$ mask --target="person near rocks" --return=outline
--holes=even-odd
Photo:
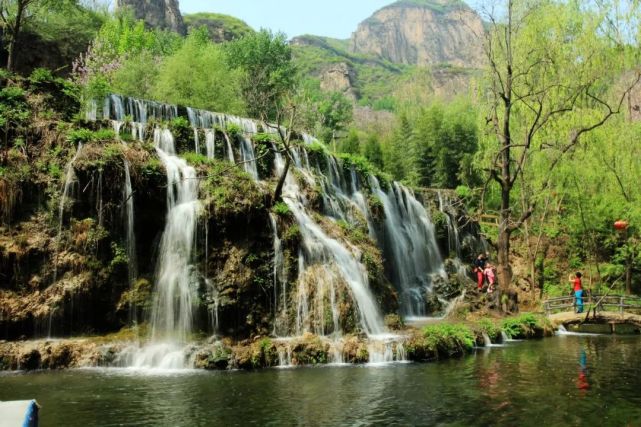
[[[570,277],[570,282],[573,286],[573,291],[575,296],[576,312],[581,314],[583,311],[583,294],[582,279],[581,281],[582,276],[582,272],[575,272],[574,278]]]
[[[474,264],[474,272],[476,273],[478,290],[480,291],[483,286],[485,277],[484,272],[487,261],[487,257],[483,254],[479,254],[477,258],[475,259]]]
[[[485,279],[486,279],[488,283],[488,288],[486,292],[490,294],[494,292],[495,288],[495,278],[496,278],[493,265],[489,263],[487,263],[484,272]]]

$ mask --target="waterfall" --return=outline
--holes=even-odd
[[[425,306],[425,295],[431,291],[431,275],[446,277],[441,257],[436,242],[433,225],[426,210],[414,196],[410,190],[397,183],[392,183],[387,194],[382,190],[376,177],[370,176],[370,183],[372,191],[382,202],[385,215],[385,234],[382,239],[381,245],[385,248],[384,252],[393,262],[393,281],[401,293],[401,306],[402,314],[406,317],[420,317],[426,315]]]
[[[491,340],[489,336],[486,332],[482,332],[482,336],[484,341],[484,346],[487,347],[491,347],[492,345],[492,344]]]
[[[227,133],[228,132],[223,132],[223,135],[226,142],[226,146],[227,156],[230,163],[235,163],[235,160],[233,150],[230,139]]]
[[[259,177],[258,176],[257,166],[254,149],[252,144],[251,139],[246,136],[242,136],[240,145],[241,151],[241,160],[243,164],[244,170],[251,176],[253,180],[257,181]]]
[[[137,275],[137,260],[134,217],[134,202],[133,191],[131,182],[130,165],[125,154],[123,152],[123,161],[125,176],[125,180],[123,188],[124,223],[126,242],[126,251],[128,259],[128,280],[131,290],[133,291],[135,282]],[[120,134],[123,123],[114,119],[112,124],[116,137],[120,139]],[[130,303],[130,320],[133,324],[137,321],[136,316],[136,311],[134,306]],[[132,123],[132,135],[135,131],[140,128]],[[122,144],[126,149],[127,145],[124,141],[120,140]],[[142,137],[142,129],[140,134]]]
[[[133,191],[131,183],[130,170],[130,166],[128,160],[123,155],[125,176],[125,185],[123,189],[123,197],[125,208],[126,244],[126,248],[128,259],[128,276],[130,287],[133,288],[137,275],[137,266],[136,243],[134,227],[134,204]],[[132,305],[132,320],[135,321],[135,310]]]
[[[426,315],[426,297],[431,291],[433,277],[446,275],[436,243],[433,224],[427,212],[410,189],[396,183],[382,187],[376,178],[361,175],[356,168],[328,154],[319,153],[315,146],[311,164],[305,145],[291,147],[292,167],[284,186],[282,196],[300,233],[299,274],[295,285],[288,288],[281,237],[275,215],[271,216],[274,249],[273,286],[274,335],[314,333],[331,342],[334,361],[342,360],[341,306],[351,305],[357,327],[368,335],[372,362],[404,359],[404,351],[398,336],[386,335],[377,301],[372,294],[360,250],[349,242],[330,236],[327,231],[333,222],[343,226],[367,228],[370,239],[377,244],[386,260],[386,274],[399,291],[402,314],[406,317]],[[161,245],[152,313],[152,343],[167,345],[160,359],[172,352],[179,361],[178,346],[185,343],[191,329],[191,300],[196,297],[196,286],[199,276],[191,260],[198,208],[196,172],[175,155],[170,131],[157,129],[153,132],[158,154],[167,171],[167,222]],[[186,114],[194,131],[194,147],[212,159],[215,155],[216,132],[222,132],[222,145],[217,152],[232,163],[242,162],[243,168],[255,180],[260,180],[251,136],[260,130],[272,134],[279,131],[276,126],[234,116],[188,108]],[[119,119],[131,118],[132,134],[142,140],[147,120],[169,121],[179,115],[178,107],[113,95],[107,98],[104,109],[105,117]],[[305,195],[308,188],[320,190],[323,218],[314,210]],[[217,329],[217,296],[208,284],[210,319],[213,330]],[[373,214],[368,197],[380,200],[381,222]],[[276,152],[274,175],[281,175],[285,160]],[[309,145],[318,144],[313,137],[302,133],[303,141]],[[239,130],[237,140],[228,136],[232,126]],[[159,366],[163,361],[141,362],[140,366]],[[194,188],[186,188],[190,180]]]
[[[206,155],[208,159],[214,159],[215,157],[215,131],[216,130],[212,129],[211,130],[207,130],[205,134],[206,140]]]
[[[57,260],[60,247],[60,241],[62,237],[62,228],[64,217],[65,204],[69,195],[73,183],[76,182],[76,177],[73,165],[77,159],[82,149],[82,144],[79,142],[77,150],[73,158],[66,166],[65,178],[63,184],[63,192],[62,190],[59,206],[58,219],[59,219],[54,260],[53,283],[57,282]]]
[[[151,344],[140,351],[134,359],[134,367],[175,368],[185,368],[184,355],[181,348],[187,341],[192,330],[192,312],[198,277],[196,269],[192,264],[192,258],[199,206],[198,195],[198,181],[195,169],[187,165],[186,161],[176,156],[173,136],[168,129],[155,129],[154,140],[157,153],[166,169],[167,175],[167,216],[165,229],[161,240],[151,319]]]
[[[381,314],[370,290],[366,269],[357,259],[357,248],[348,248],[337,240],[330,238],[312,218],[308,212],[300,187],[292,173],[288,173],[283,190],[283,199],[288,206],[299,226],[301,237],[301,253],[299,257],[299,277],[303,274],[308,267],[319,266],[327,274],[332,275],[331,268],[336,268],[338,278],[345,282],[356,305],[362,330],[369,335],[381,334],[385,331]],[[285,162],[281,155],[277,152],[275,159],[277,175],[282,174]],[[300,290],[300,286],[305,286],[299,279],[299,300],[304,300],[304,290]],[[300,324],[301,315],[305,315],[304,303],[298,311]]]
[[[460,243],[459,230],[457,225],[455,213],[452,213],[452,207],[448,200],[446,204],[444,196],[440,190],[438,192],[439,206],[439,210],[445,217],[448,228],[448,253],[454,253],[457,259],[460,259],[461,255],[461,247]]]
[[[275,213],[270,213],[270,218],[273,235],[273,248],[274,252],[273,265],[274,304],[273,308],[274,316],[273,334],[277,337],[281,332],[286,330],[287,314],[287,282],[286,271],[284,261],[284,256],[281,239],[279,237],[277,219]]]
[[[119,121],[124,121],[128,116],[133,122],[140,123],[147,123],[150,118],[160,121],[168,121],[172,120],[178,116],[178,107],[174,105],[170,105],[152,101],[136,99],[113,94],[105,98],[103,106],[103,119],[113,119]]]

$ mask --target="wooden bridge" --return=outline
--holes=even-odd
[[[583,296],[584,313],[576,313],[575,296],[569,296],[552,298],[542,302],[546,314],[554,324],[558,325],[562,324],[566,326],[570,325],[597,324],[609,324],[613,333],[616,329],[616,325],[627,324],[641,329],[641,297],[628,295],[587,295]]]

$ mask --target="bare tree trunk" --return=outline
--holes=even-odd
[[[497,245],[498,251],[498,267],[497,271],[500,290],[501,288],[501,294],[507,291],[510,286],[512,278],[512,274],[509,255],[510,249],[510,232],[506,228],[506,224],[502,221],[499,227],[499,233]]]
[[[18,38],[20,34],[23,16],[24,12],[29,0],[19,0],[17,4],[17,10],[15,24],[11,30],[11,34],[8,46],[8,50],[7,69],[9,72],[13,72],[15,68],[16,62],[16,49],[18,42]]]
[[[280,200],[282,195],[282,190],[287,176],[291,161],[289,156],[287,153],[286,158],[286,160],[284,168],[282,173],[280,177],[274,193],[274,197],[273,201],[276,202]]]

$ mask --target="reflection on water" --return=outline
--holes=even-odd
[[[565,336],[540,341],[515,343],[461,359],[429,364],[399,364],[382,367],[353,366],[263,370],[259,372],[186,372],[149,375],[129,370],[90,370],[44,373],[0,375],[0,400],[37,398],[42,405],[42,425],[66,426],[165,425],[177,426],[234,425],[440,425],[444,426],[475,425],[588,425],[596,423],[606,426],[638,425],[641,415],[641,341],[635,337],[588,337]]]
[[[577,382],[577,387],[579,390],[586,391],[591,387],[588,380],[587,367],[587,356],[585,348],[581,348],[579,360],[579,366],[580,366],[578,379]]]

